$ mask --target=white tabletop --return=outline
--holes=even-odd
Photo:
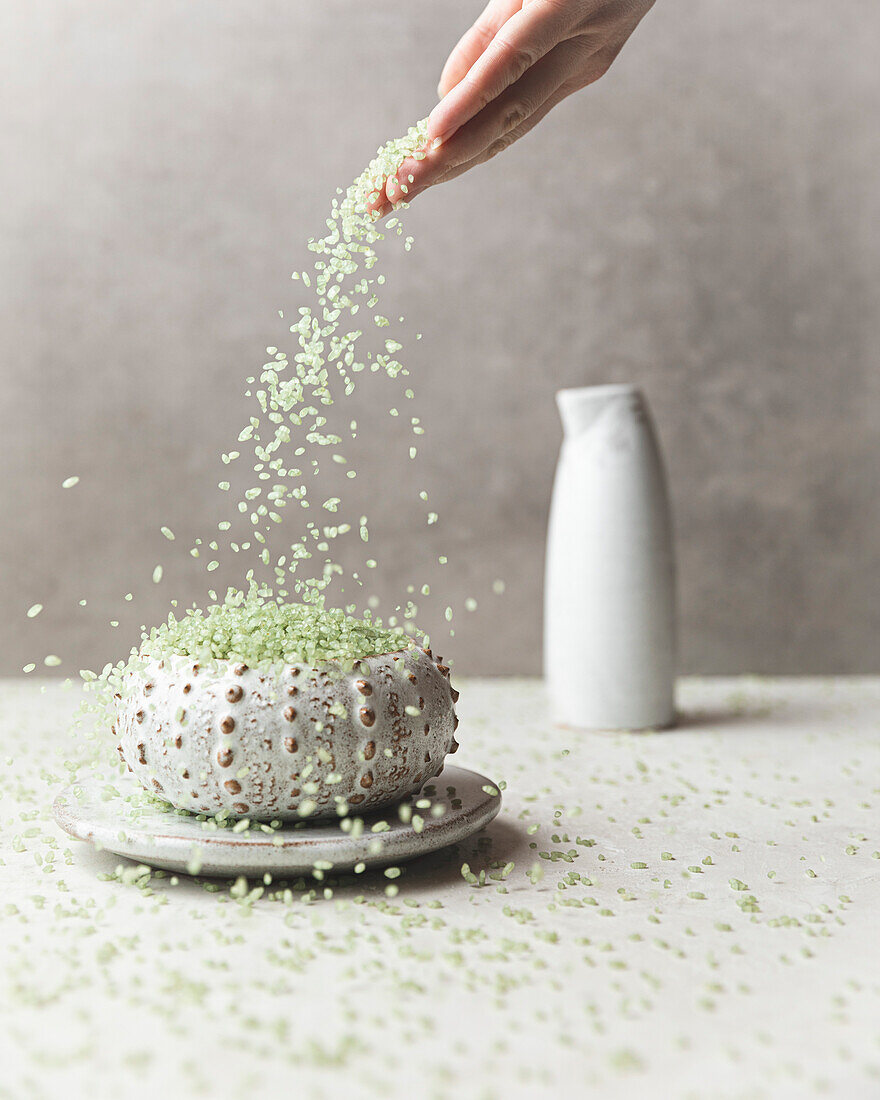
[[[506,783],[502,813],[483,834],[457,849],[405,866],[396,898],[384,896],[389,881],[380,871],[335,885],[332,898],[306,903],[270,884],[261,898],[230,896],[228,883],[147,877],[67,836],[51,820],[51,804],[72,754],[66,733],[74,693],[7,680],[0,695],[2,895],[0,902],[0,1097],[310,1097],[692,1097],[878,1097],[880,1086],[880,679],[768,680],[684,680],[679,729],[655,734],[594,734],[555,728],[547,721],[541,685],[523,679],[463,682],[457,761]],[[459,868],[495,873],[512,860],[510,877],[470,886]]]

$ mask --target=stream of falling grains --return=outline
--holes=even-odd
[[[330,418],[355,390],[358,375],[380,372],[400,384],[402,405],[414,398],[400,354],[404,347],[389,318],[378,311],[385,278],[377,269],[377,245],[388,234],[404,236],[398,213],[381,224],[370,205],[407,157],[424,158],[428,120],[421,120],[402,137],[387,142],[352,184],[333,198],[324,235],[307,243],[315,258],[311,270],[293,272],[305,298],[289,331],[297,338],[294,354],[270,346],[259,376],[248,377],[246,395],[257,406],[222,461],[228,467],[252,459],[254,475],[251,486],[236,494],[229,479],[219,481],[219,489],[230,497],[230,509],[213,537],[196,539],[189,551],[212,575],[227,550],[244,558],[243,584],[220,596],[210,588],[211,605],[205,612],[195,606],[144,633],[139,648],[97,673],[83,669],[80,674],[94,701],[91,710],[101,713],[148,651],[155,657],[186,639],[194,646],[211,637],[216,622],[233,623],[234,656],[252,661],[328,657],[345,662],[415,637],[427,646],[429,640],[414,624],[418,609],[413,596],[428,596],[428,584],[408,585],[406,596],[385,623],[372,614],[379,601],[368,595],[362,617],[354,620],[359,604],[349,598],[342,610],[324,605],[334,581],[340,597],[353,588],[365,595],[364,571],[376,570],[378,562],[365,554],[370,536],[369,517],[344,492],[314,500],[308,483],[327,468],[343,475],[345,486],[357,476],[346,452],[346,444],[358,436],[355,419],[340,428]],[[362,565],[346,574],[334,542],[347,536],[362,542]],[[416,457],[418,439],[424,432],[418,416],[409,416],[411,460]],[[299,510],[298,536],[290,543],[285,511]],[[153,571],[154,584],[162,582],[162,564]],[[403,200],[404,205],[408,180],[397,180]],[[428,526],[437,522],[437,512],[426,510]],[[164,538],[175,541],[174,531],[163,525]],[[62,659],[50,654],[44,664],[60,664]],[[428,494],[423,489],[418,496],[427,510]],[[80,480],[71,476],[63,483],[66,489]],[[445,619],[452,624],[452,607],[445,608]],[[34,616],[43,608],[35,604],[27,614]],[[411,249],[412,237],[403,238],[404,249]],[[477,602],[469,597],[465,606],[475,610]]]
[[[418,609],[412,595],[428,596],[428,584],[408,585],[407,598],[384,623],[371,612],[378,601],[369,596],[361,617],[356,617],[358,602],[347,602],[344,609],[326,605],[335,580],[340,596],[349,582],[361,591],[366,586],[360,569],[373,570],[378,564],[372,556],[346,575],[334,542],[345,536],[357,537],[366,548],[370,538],[369,517],[337,494],[314,500],[307,482],[329,466],[343,472],[346,483],[357,476],[346,454],[346,442],[358,437],[356,420],[340,430],[331,423],[331,411],[354,392],[358,374],[381,373],[401,384],[403,404],[414,398],[400,354],[404,349],[388,317],[378,311],[385,276],[377,271],[377,246],[387,233],[404,236],[398,212],[381,225],[371,207],[390,177],[397,185],[405,208],[408,181],[395,175],[405,158],[423,159],[427,138],[426,118],[381,148],[367,167],[344,192],[339,188],[326,220],[326,235],[307,244],[315,257],[311,270],[293,272],[307,299],[290,328],[297,345],[294,355],[271,346],[259,376],[248,377],[246,395],[257,406],[237,437],[236,446],[220,456],[227,467],[243,460],[242,450],[252,456],[254,483],[237,495],[226,478],[217,487],[230,496],[230,517],[219,521],[216,536],[196,539],[188,551],[212,575],[227,549],[245,559],[244,584],[229,588],[221,600],[211,588],[206,610],[193,606],[177,617],[175,599],[166,622],[142,633],[141,642],[126,659],[108,664],[99,672],[80,670],[88,696],[75,724],[102,747],[114,700],[149,659],[181,651],[205,659],[233,657],[252,665],[281,660],[332,661],[349,668],[360,657],[404,647],[414,638],[426,646],[430,639],[414,625]],[[304,518],[298,537],[286,543],[283,530],[285,509],[299,509]],[[423,429],[417,416],[408,417],[414,440],[407,453],[414,460]],[[197,875],[201,863],[195,851],[188,870]],[[444,615],[452,637],[453,609],[447,605]],[[54,653],[43,660],[48,668],[63,663]],[[162,582],[163,565],[155,565],[152,582]],[[166,525],[160,529],[166,540],[175,541],[175,533]],[[437,512],[426,510],[427,525],[438,522]],[[33,618],[44,609],[36,603],[26,613]],[[62,482],[67,490],[80,480],[74,475]],[[151,796],[138,792],[131,797],[135,804]],[[421,489],[418,499],[427,507],[429,494]],[[468,596],[466,610],[476,610],[476,600]],[[392,897],[398,889],[392,881],[385,890]],[[340,827],[357,828],[357,820],[347,820]],[[395,878],[400,870],[388,867],[386,877]],[[500,595],[504,584],[496,580],[493,590]],[[404,237],[404,249],[411,250],[412,237]],[[233,826],[233,821],[218,820],[212,825]],[[466,865],[462,872],[469,882],[473,876]]]

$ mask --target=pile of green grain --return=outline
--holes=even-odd
[[[206,610],[190,609],[180,619],[170,614],[167,621],[149,632],[140,646],[141,657],[167,657],[174,654],[188,656],[204,663],[226,659],[244,663],[252,667],[280,663],[319,664],[333,662],[350,667],[358,659],[403,649],[412,643],[401,628],[384,628],[368,618],[354,618],[340,609],[322,608],[304,604],[281,604],[261,598],[254,590],[245,598],[233,590],[229,592],[225,601]]]

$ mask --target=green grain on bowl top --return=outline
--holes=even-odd
[[[280,604],[261,599],[255,591],[243,598],[231,590],[225,601],[206,610],[190,609],[180,619],[170,615],[166,622],[151,630],[141,646],[141,657],[162,658],[177,654],[203,661],[231,659],[255,667],[282,662],[316,664],[331,662],[350,664],[362,658],[400,650],[412,644],[401,628],[384,628],[368,618],[356,618],[339,609],[326,609],[304,604]]]

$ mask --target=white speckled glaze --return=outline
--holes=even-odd
[[[203,665],[187,656],[151,662],[117,702],[116,730],[120,754],[142,786],[181,810],[212,814],[225,810],[233,815],[258,820],[283,820],[336,815],[343,802],[359,812],[402,798],[442,771],[446,754],[456,751],[454,703],[458,696],[449,681],[449,669],[424,649],[415,648],[362,659],[351,674],[332,666],[279,665],[267,671],[226,660]]]

